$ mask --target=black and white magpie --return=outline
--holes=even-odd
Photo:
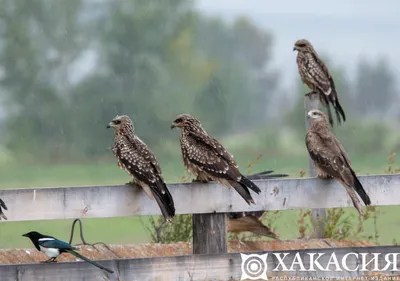
[[[3,219],[7,220],[7,218],[4,214],[2,209],[7,210],[8,210],[6,205],[2,199],[0,197],[0,221],[2,217]]]
[[[22,235],[22,236],[30,238],[36,249],[44,253],[51,258],[43,262],[45,263],[52,262],[56,262],[56,258],[63,253],[69,253],[93,265],[110,273],[114,273],[114,272],[92,261],[76,252],[76,248],[65,242],[57,239],[51,236],[41,234],[35,231],[30,232]]]

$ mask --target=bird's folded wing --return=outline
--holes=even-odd
[[[307,73],[308,72],[307,76],[310,80],[314,80],[314,84],[318,86],[320,89],[321,87],[324,92],[328,92],[331,87],[330,75],[325,65],[318,57],[311,53],[307,53],[306,55],[308,64],[306,68]]]
[[[207,134],[202,133],[195,131],[190,131],[190,136],[194,138],[200,143],[206,147],[207,147],[212,151],[219,155],[226,161],[231,164],[235,166],[237,166],[234,160],[233,161],[233,157],[218,141]]]
[[[44,247],[45,248],[49,248],[66,249],[72,249],[72,246],[66,242],[55,239],[49,240],[45,240],[42,238],[38,240],[40,246]]]
[[[143,151],[138,150],[134,145],[128,143],[126,144],[118,144],[117,151],[117,156],[124,165],[127,170],[134,176],[139,180],[147,183],[151,182],[152,183],[156,183],[157,179],[156,173],[158,173],[156,169],[145,155],[143,155]]]
[[[324,138],[313,132],[308,132],[306,138],[306,145],[309,152],[310,156],[319,166],[325,170],[325,172],[332,176],[337,177],[339,176],[340,172],[347,168],[347,165],[344,160],[340,149],[335,143],[333,138],[329,136],[324,136]]]

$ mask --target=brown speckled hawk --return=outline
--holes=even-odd
[[[297,62],[299,73],[304,84],[306,84],[313,92],[317,92],[319,95],[321,103],[326,106],[331,126],[334,124],[333,118],[330,109],[330,104],[334,107],[336,114],[338,123],[344,122],[346,119],[345,114],[339,102],[338,94],[332,77],[328,70],[327,66],[325,64],[319,57],[310,42],[304,39],[296,41],[293,50],[298,50],[297,58]]]
[[[115,128],[115,133],[114,142],[111,148],[117,159],[118,166],[130,174],[133,179],[131,183],[138,184],[146,193],[151,199],[155,199],[158,204],[165,219],[170,223],[175,214],[175,209],[173,199],[163,179],[160,166],[154,154],[150,149],[139,137],[135,135],[133,123],[129,117],[125,115],[121,116],[117,116],[108,124],[107,128]]]
[[[321,111],[315,109],[308,112],[308,118],[310,121],[310,127],[305,139],[306,146],[310,156],[314,163],[318,171],[318,178],[334,178],[340,182],[346,189],[355,207],[362,216],[363,214],[361,204],[355,192],[357,192],[360,197],[366,205],[370,205],[371,201],[352,168],[350,160],[342,145],[329,129],[326,117]]]
[[[7,210],[8,210],[6,205],[2,199],[0,197],[0,221],[2,217],[5,220],[7,220],[7,218],[4,214],[2,209]]]
[[[212,137],[202,128],[201,124],[194,116],[187,114],[180,114],[172,124],[170,128],[178,127],[181,129],[180,140],[183,162],[187,170],[196,176],[198,181],[205,182],[212,180],[216,181],[227,186],[232,186],[244,199],[248,204],[255,203],[249,192],[249,188],[258,194],[262,191],[253,183],[240,173],[238,165],[234,161],[232,156],[217,140]]]

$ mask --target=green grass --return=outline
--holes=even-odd
[[[110,161],[87,164],[43,165],[20,165],[12,164],[0,166],[0,188],[15,188],[53,186],[70,186],[91,185],[122,184],[129,180],[128,175],[117,167],[114,159],[110,158]],[[84,233],[86,240],[90,243],[101,241],[107,243],[140,243],[147,242],[149,238],[148,234],[141,221],[147,223],[147,217],[124,217],[120,218],[84,219]],[[0,222],[0,248],[33,247],[28,240],[20,235],[34,229],[35,230],[52,235],[64,240],[69,239],[72,220],[46,220],[44,221],[14,222]],[[308,159],[305,153],[294,156],[278,154],[270,151],[264,153],[263,157],[252,167],[251,172],[255,172],[268,169],[272,169],[279,173],[287,173],[294,177],[298,177],[300,167],[307,172],[308,166]],[[379,244],[390,244],[400,230],[400,222],[396,215],[400,208],[400,207],[381,207],[377,223],[379,234]],[[365,174],[369,173],[382,174],[387,166],[387,155],[363,155],[358,157],[352,157],[353,167],[358,173]],[[297,211],[286,211],[280,213],[273,226],[283,239],[292,239],[298,237],[297,222],[298,218]],[[174,157],[174,161],[160,161],[167,182],[177,182],[181,176],[185,175],[183,167],[179,157]],[[257,156],[256,152],[250,148],[245,151],[233,152],[243,172],[247,172],[247,167]],[[374,226],[372,222],[367,222],[364,233],[366,237],[374,233]],[[354,208],[348,208],[346,211],[356,216]],[[78,235],[74,239],[74,243],[80,243]]]

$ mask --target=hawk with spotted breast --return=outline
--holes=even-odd
[[[249,188],[258,194],[262,191],[256,185],[241,173],[238,166],[234,160],[232,155],[215,139],[208,134],[202,127],[201,123],[194,116],[187,114],[181,114],[176,117],[175,121],[171,124],[171,129],[177,127],[181,129],[180,136],[180,143],[183,161],[184,165],[188,171],[196,176],[196,181],[206,182],[214,180],[224,185],[233,187],[243,198],[248,204],[255,203],[250,193]]]
[[[295,42],[293,51],[298,51],[297,58],[298,71],[303,82],[305,84],[314,92],[318,93],[321,102],[327,109],[330,124],[333,126],[334,122],[330,108],[330,104],[334,107],[338,124],[346,120],[345,114],[339,102],[338,94],[335,85],[334,81],[326,65],[320,58],[309,41],[305,39],[300,39]]]
[[[111,148],[112,152],[116,156],[118,165],[121,169],[125,170],[133,179],[129,184],[136,184],[143,188],[150,199],[155,199],[161,210],[162,214],[169,223],[175,215],[174,201],[163,179],[160,166],[154,154],[151,150],[134,132],[134,126],[130,118],[125,115],[121,116],[117,116],[108,124],[107,128],[113,128],[115,131],[114,142]]]
[[[326,179],[333,178],[340,182],[344,186],[352,201],[354,206],[362,216],[363,215],[362,206],[357,196],[357,193],[365,205],[370,205],[371,201],[351,166],[351,162],[343,146],[329,129],[326,117],[321,111],[315,109],[308,112],[307,117],[310,121],[310,126],[305,138],[306,146],[310,156],[314,163],[318,171],[318,177]]]

